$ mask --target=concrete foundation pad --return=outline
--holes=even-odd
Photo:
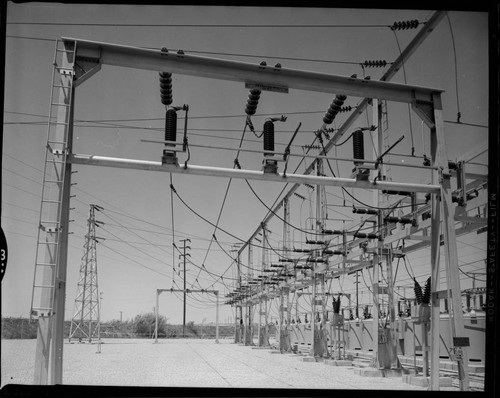
[[[430,377],[426,377],[417,375],[403,375],[402,380],[404,382],[411,385],[415,386],[424,387],[428,387],[430,384]],[[442,387],[451,387],[452,385],[452,379],[449,377],[439,377],[439,386]]]
[[[331,366],[352,366],[352,361],[348,360],[335,360],[329,359],[324,361],[325,364]]]
[[[305,362],[323,362],[324,359],[320,357],[318,357],[304,356],[303,358],[302,356],[302,361]]]
[[[382,371],[384,375],[384,377],[400,377],[408,373],[408,371],[403,369],[382,369]]]
[[[384,377],[383,371],[375,368],[355,368],[354,370],[354,374],[366,377]]]

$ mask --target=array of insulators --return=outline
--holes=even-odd
[[[340,230],[332,230],[324,229],[323,231],[322,229],[322,234],[325,235],[343,235],[344,232]]]
[[[378,235],[374,233],[363,233],[358,232],[353,234],[353,236],[357,238],[378,239]]]
[[[177,127],[177,114],[175,110],[173,109],[169,109],[166,111],[165,124],[165,141],[176,141]]]
[[[364,63],[361,64],[361,66],[366,67],[384,67],[387,65],[387,61],[383,60],[365,60]]]
[[[343,104],[346,99],[346,95],[336,95],[336,96],[330,105],[323,118],[323,122],[326,124],[331,124],[333,121],[336,115],[341,111],[342,107]]]
[[[264,123],[263,131],[264,145],[264,150],[270,151],[274,151],[274,124],[272,121],[268,120]]]
[[[309,253],[313,250],[309,249],[298,249],[294,248],[293,251],[293,252],[304,253]]]
[[[260,98],[261,90],[255,89],[251,89],[248,96],[247,104],[245,109],[245,113],[250,116],[255,114],[258,104]]]
[[[306,244],[311,244],[324,245],[326,242],[325,241],[311,240],[306,239]]]
[[[342,251],[338,250],[330,250],[326,249],[328,250],[323,250],[323,254],[328,255],[344,255],[346,254]]]
[[[166,105],[171,105],[173,100],[172,89],[172,77],[171,73],[165,72],[161,72],[159,73],[161,100],[162,104]]]
[[[405,224],[415,224],[416,222],[414,219],[406,217],[389,216],[384,218],[386,222],[391,222]]]
[[[386,190],[382,190],[383,195],[384,194],[391,195],[408,196],[412,196],[413,194],[413,192],[408,191],[404,191]]]
[[[415,20],[411,20],[394,22],[392,26],[391,25],[391,30],[398,30],[415,29],[419,26],[419,22],[416,18]]]
[[[321,259],[307,259],[306,262],[311,263],[325,263],[325,260]]]
[[[321,146],[319,145],[304,145],[303,144],[302,149],[313,149],[320,150],[321,148]]]
[[[353,208],[353,213],[358,214],[363,214],[376,215],[378,214],[378,210],[365,208]]]
[[[364,138],[362,130],[357,130],[355,131],[354,131],[352,136],[353,140],[353,157],[356,159],[364,159]],[[359,161],[354,161],[355,166],[356,165],[361,165],[365,162]]]

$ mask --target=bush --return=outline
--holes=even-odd
[[[151,338],[154,337],[155,327],[155,322],[156,318],[155,314],[151,312],[152,313],[142,313],[138,315],[134,318],[134,332],[137,337],[147,337]],[[158,337],[166,336],[167,318],[163,316],[159,315],[158,318]]]

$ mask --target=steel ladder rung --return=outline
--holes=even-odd
[[[35,288],[54,288],[54,285],[34,285]]]
[[[36,263],[36,266],[54,266],[57,264],[53,263]]]
[[[55,200],[42,200],[42,202],[47,203],[60,203],[63,201]]]
[[[48,140],[49,143],[57,144],[61,144],[65,145],[67,143],[64,141],[58,141],[52,140]],[[63,123],[66,124],[68,123]]]
[[[49,121],[48,123],[51,125],[69,125],[69,123],[65,122],[55,122]]]
[[[59,243],[57,242],[48,242],[38,241],[38,244],[43,245],[51,244],[52,245],[59,245]]]
[[[67,107],[71,106],[69,104],[61,103],[51,103],[52,106],[62,106]]]

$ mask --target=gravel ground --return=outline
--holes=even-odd
[[[400,378],[374,378],[355,375],[352,367],[336,367],[318,363],[303,362],[300,357],[290,354],[276,354],[267,349],[258,349],[237,345],[228,340],[221,340],[219,344],[215,344],[214,340],[161,340],[155,345],[152,340],[128,339],[106,339],[101,346],[101,353],[97,354],[97,344],[64,343],[63,383],[71,385],[148,386],[180,387],[257,388],[335,389],[406,390],[425,390],[425,388],[412,386],[402,382]],[[33,384],[33,368],[36,340],[2,340],[1,371],[1,386],[11,383],[20,384]]]

